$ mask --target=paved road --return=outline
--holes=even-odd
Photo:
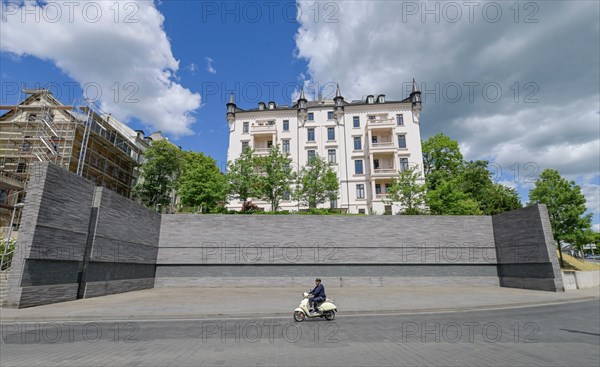
[[[488,311],[406,315],[364,316],[339,314],[336,321],[308,320],[298,325],[288,318],[234,319],[174,321],[165,322],[149,320],[134,322],[10,323],[2,324],[1,366],[163,366],[167,365],[186,366],[198,365],[217,366],[385,366],[393,365],[470,366],[600,366],[600,300],[564,304]]]

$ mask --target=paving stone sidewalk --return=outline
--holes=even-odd
[[[300,302],[303,289],[273,288],[245,288],[159,288],[21,309],[0,309],[0,318],[1,322],[20,321],[91,320],[145,320],[268,317],[290,316]],[[374,313],[378,314],[393,313],[425,313],[445,311],[460,311],[516,307],[569,302],[600,298],[600,288],[595,288],[564,292],[548,292],[496,287],[360,287],[352,288],[327,288],[327,295],[335,300],[341,314]]]

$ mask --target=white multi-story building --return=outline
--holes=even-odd
[[[413,90],[409,97],[399,101],[386,100],[385,95],[369,95],[363,100],[345,102],[338,86],[334,100],[307,101],[303,91],[294,106],[277,106],[275,102],[259,103],[257,109],[243,110],[235,105],[233,94],[227,106],[227,118],[230,130],[228,161],[236,160],[247,146],[252,148],[256,155],[267,154],[270,148],[278,145],[283,152],[288,153],[295,167],[306,165],[311,156],[318,155],[333,163],[340,181],[340,192],[337,200],[324,204],[323,208],[339,208],[350,213],[381,214],[398,212],[400,208],[397,203],[388,202],[387,189],[400,170],[415,166],[422,172],[423,168],[419,119],[421,108],[421,93],[413,81]],[[287,195],[280,205],[282,210],[298,210],[305,209]],[[242,202],[233,199],[227,207],[236,210],[241,209]],[[270,204],[254,199],[254,203],[268,210]]]

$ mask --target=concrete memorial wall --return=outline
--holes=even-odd
[[[318,276],[330,287],[375,286],[500,286],[551,291],[563,291],[562,277],[558,267],[546,206],[538,205],[494,216],[319,216],[297,215],[159,215],[126,198],[49,163],[40,163],[35,166],[28,189],[17,247],[8,277],[5,307],[25,307],[157,287],[180,286],[236,287],[247,286],[308,286]]]

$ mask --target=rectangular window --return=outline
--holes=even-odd
[[[28,121],[31,122],[35,121],[37,118],[37,114],[33,113],[30,113],[28,116]]]
[[[376,192],[377,195],[381,194],[381,186],[380,184],[376,184],[375,186]]]
[[[249,122],[243,122],[243,133],[248,133],[249,131]]]
[[[335,139],[335,129],[333,128],[328,128],[327,131],[328,137],[328,141],[334,141]]]
[[[408,170],[409,166],[408,165],[408,159],[406,158],[400,158],[400,167],[401,171],[405,171]]]
[[[289,120],[283,120],[283,131],[289,131]]]
[[[366,214],[366,213],[365,209],[359,209],[358,212],[360,214]]]
[[[380,168],[379,163],[379,159],[374,159],[373,162],[374,169],[376,170]]]
[[[315,113],[312,112],[308,113],[308,121],[314,121],[314,114]]]
[[[328,120],[334,120],[334,113],[333,111],[329,111],[328,110],[327,115]]]
[[[355,174],[362,174],[364,173],[363,164],[363,160],[355,160]]]
[[[373,144],[377,144],[378,142],[378,137],[376,136],[372,136],[372,142]]]
[[[360,128],[360,120],[359,116],[354,116],[353,119],[353,128]]]
[[[361,137],[359,136],[355,137],[354,138],[354,150],[362,150],[362,146]]]
[[[290,141],[288,140],[283,140],[282,143],[282,151],[284,154],[288,154],[290,151]]]
[[[387,183],[385,185],[385,193],[387,194],[389,193],[390,185],[391,184]]]
[[[370,120],[375,120],[376,118],[376,116],[374,115],[369,115],[368,118]]]
[[[307,141],[312,142],[316,141],[315,140],[315,130],[314,128],[311,128],[307,129]]]
[[[284,191],[283,196],[283,200],[289,201],[290,199],[290,192],[288,191]]]
[[[334,149],[329,149],[328,152],[328,159],[329,163],[331,163],[335,164],[336,162],[336,150]]]
[[[398,114],[396,115],[397,125],[399,126],[403,126],[404,124],[403,118],[403,114]]]
[[[242,143],[242,152],[246,151],[249,147],[249,142],[245,141],[243,142]]]
[[[308,150],[308,163],[310,164],[315,159],[316,155],[316,154],[315,150]]]
[[[330,200],[330,208],[333,209],[337,208],[337,199],[334,199]]]
[[[365,197],[365,195],[364,184],[357,184],[356,187],[356,195],[358,199],[364,199]]]
[[[398,135],[398,147],[402,149],[405,148],[406,148],[406,136],[404,135]]]

